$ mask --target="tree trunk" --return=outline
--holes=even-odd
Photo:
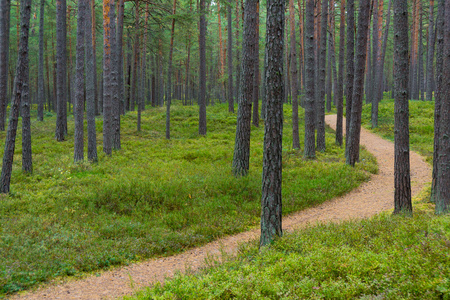
[[[67,71],[66,62],[67,64],[66,45],[66,0],[56,0],[57,12],[56,16],[57,20],[57,52],[56,59],[57,81],[57,100],[57,109],[56,132],[55,136],[57,141],[64,141],[65,137],[65,129],[66,127],[64,123],[65,117],[67,93],[66,77]]]
[[[37,118],[39,121],[43,121],[43,116],[45,99],[44,86],[44,20],[45,4],[45,0],[41,0],[40,3],[39,40],[39,52],[38,75],[38,103]]]
[[[113,24],[115,21],[114,0],[103,0],[103,26],[104,30],[103,51],[103,152],[107,155],[112,155],[112,113],[113,97],[114,55],[114,33]]]
[[[347,73],[346,80],[346,144],[345,153],[347,159],[349,155],[349,141],[348,139],[350,131],[350,124],[352,113],[353,91],[354,69],[354,35],[355,31],[354,10],[354,0],[348,0],[347,5],[347,24],[348,28],[347,33],[347,54],[346,69]]]
[[[9,193],[14,152],[15,148],[15,143],[20,107],[22,98],[27,96],[27,88],[24,86],[27,85],[27,78],[29,65],[28,56],[28,44],[29,28],[31,9],[31,0],[22,0],[21,3],[20,33],[18,57],[17,61],[16,74],[14,82],[13,95],[10,111],[10,115],[4,150],[2,169],[0,181],[0,193]]]
[[[97,73],[96,46],[96,27],[95,6],[95,0],[91,0],[91,18],[92,18],[90,23],[91,25],[91,30],[88,30],[92,33],[90,38],[92,41],[93,64],[94,72],[93,70],[94,90],[94,103],[95,115],[99,115],[101,110],[103,110],[99,106],[99,104],[100,100],[98,94],[97,77]],[[89,40],[86,37],[87,41]]]
[[[315,158],[315,100],[314,102],[315,94],[315,59],[314,42],[315,44],[314,35],[314,0],[306,0],[305,17],[305,89],[305,126],[304,157],[310,159]]]
[[[435,40],[434,19],[433,15],[434,9],[434,0],[430,0],[430,4],[428,32],[427,57],[426,68],[426,101],[432,101],[433,81],[434,74],[433,69],[434,54],[435,46]]]
[[[442,52],[442,71],[439,67],[437,71],[439,76],[437,82],[439,91],[436,96],[439,97],[440,106],[438,160],[435,200],[436,205],[435,210],[436,214],[450,213],[450,142],[449,138],[450,134],[450,22],[447,21],[450,19],[450,2],[445,0],[445,9],[441,0],[438,5],[444,13],[444,21],[439,20],[439,25],[442,26],[439,30],[438,42],[444,41],[437,46],[443,46],[439,52]],[[438,64],[441,59],[441,53],[437,53]]]
[[[295,13],[294,0],[289,0],[289,14],[290,36],[290,63],[291,79],[292,111],[292,122],[293,144],[293,149],[300,149],[299,133],[298,116],[298,80],[297,57],[296,44],[295,27]]]
[[[95,119],[96,109],[96,75],[95,58],[93,38],[94,33],[92,24],[93,20],[92,15],[91,8],[94,8],[90,5],[87,5],[86,9],[85,28],[86,52],[86,114],[87,122],[88,144],[88,160],[92,162],[97,162],[98,160],[97,150],[96,131]]]
[[[352,105],[350,129],[348,140],[349,144],[349,154],[347,158],[347,164],[354,166],[359,159],[360,129],[361,131],[361,119],[363,96],[364,79],[367,48],[368,29],[370,17],[370,0],[361,0],[360,5],[360,10],[358,18],[358,28],[356,44],[355,63],[355,71],[353,87]]]
[[[409,143],[409,118],[408,95],[408,77],[409,71],[408,56],[408,9],[406,0],[394,0],[394,60],[395,108],[395,122],[394,129],[395,155],[394,170],[395,184],[394,203],[395,205],[394,214],[403,213],[412,213],[410,174]]]
[[[419,57],[418,58],[418,89],[420,93],[420,98],[423,102],[424,98],[424,84],[423,63],[423,10],[422,6],[420,11],[419,36],[419,43],[418,48],[419,46],[418,53]]]
[[[238,101],[239,96],[240,92],[239,93],[240,83],[240,38],[239,40],[240,34],[240,22],[239,22],[241,17],[240,14],[240,8],[239,10],[240,5],[240,1],[236,0],[236,29],[236,65],[237,65],[236,69],[236,73],[235,94],[235,101]]]
[[[388,9],[386,18],[386,22],[385,31],[383,37],[383,46],[382,53],[380,57],[380,63],[378,67],[379,69],[377,72],[376,84],[377,94],[377,104],[383,97],[383,82],[384,64],[387,46],[388,40],[389,31],[390,17],[391,10],[392,0],[389,0]],[[376,109],[375,113],[377,113],[376,118],[378,118],[378,109]]]
[[[267,85],[266,89],[267,111],[265,126],[262,185],[261,216],[261,228],[260,247],[270,244],[276,236],[282,236],[282,145],[283,111],[284,86],[283,79],[283,40],[277,37],[284,36],[284,1],[276,0],[267,0],[266,47],[268,61],[267,65],[266,80]]]
[[[120,114],[123,114],[124,110],[125,100],[124,84],[123,53],[123,43],[124,9],[124,0],[118,0],[117,28],[116,43],[116,52],[115,50],[116,57],[117,79],[117,97],[114,110],[113,131],[113,149],[117,150],[121,150],[121,133],[120,129],[121,125]]]
[[[8,102],[7,98],[8,84],[8,73],[9,51],[10,12],[10,0],[0,0],[0,92],[0,132],[5,130],[6,117],[6,113]]]
[[[319,59],[318,90],[317,109],[318,107],[317,116],[317,150],[322,152],[326,150],[325,139],[325,80],[326,74],[325,67],[326,59],[327,37],[328,6],[328,0],[323,0],[322,4],[321,19],[320,47],[319,52]]]
[[[167,89],[166,96],[167,94],[166,105],[166,139],[170,139],[170,108],[172,95],[171,90],[172,86],[171,85],[172,69],[173,47],[174,36],[175,24],[175,18],[172,19],[171,35],[169,52],[168,73]],[[176,0],[174,0],[173,3],[173,15],[175,15],[176,11]]]
[[[255,53],[255,59],[256,59],[254,67],[255,69],[255,74],[253,78],[253,109],[252,122],[255,127],[259,127],[259,71],[259,19],[260,15],[259,12],[260,4],[259,0],[258,0],[257,4],[256,17],[256,22],[257,22],[255,30],[256,30],[255,41],[256,52]]]
[[[378,21],[379,21],[378,14],[380,13],[378,7],[378,0],[374,0],[373,30],[372,33],[373,38],[372,51],[372,73],[370,85],[372,99],[370,99],[372,104],[371,111],[371,120],[372,128],[378,127],[378,100],[376,96],[376,82],[378,67],[379,44],[378,35],[379,26]]]
[[[74,162],[83,161],[84,159],[84,90],[85,92],[84,78],[85,48],[84,50],[85,36],[84,32],[85,30],[85,26],[86,8],[89,4],[88,0],[80,0],[78,7],[77,35],[76,56],[76,67],[75,88],[74,111],[75,126],[74,141]]]
[[[254,76],[255,66],[257,62],[256,43],[257,9],[258,0],[246,0],[244,8],[243,46],[242,51],[243,56],[241,66],[241,76],[238,112],[237,113],[237,120],[235,144],[232,167],[234,176],[243,176],[247,175],[249,168],[250,146],[250,134],[251,112],[254,87]]]
[[[345,45],[345,0],[341,0],[340,13],[340,30],[339,53],[339,70],[337,88],[337,95],[335,95],[337,110],[336,136],[336,144],[341,146],[343,142],[343,94],[344,72]]]
[[[137,94],[138,72],[137,74],[139,55],[139,0],[136,0],[135,19],[135,28],[134,30],[135,34],[134,53],[133,57],[132,78],[131,86],[130,103],[130,108],[129,106],[130,111],[134,111],[135,109],[135,105],[137,102]],[[140,125],[138,121],[138,123],[138,128]]]
[[[329,112],[331,111],[332,101],[332,74],[332,52],[334,52],[334,34],[335,29],[334,24],[333,18],[334,20],[334,0],[330,0],[330,12],[328,17],[329,19],[329,28],[327,36],[329,37],[328,44],[327,60],[326,81],[326,111]]]
[[[228,33],[227,31],[228,37],[228,41],[227,39],[228,44],[227,48],[228,54],[227,52],[228,58],[228,111],[234,113],[234,109],[233,78],[233,57],[232,30],[232,14],[231,5],[228,5],[227,14],[227,23]]]

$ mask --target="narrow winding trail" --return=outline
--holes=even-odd
[[[227,237],[198,248],[192,249],[181,254],[169,257],[153,259],[108,271],[80,280],[72,280],[60,283],[56,282],[52,285],[19,295],[15,295],[12,299],[114,299],[134,292],[144,286],[148,286],[187,268],[194,270],[202,266],[206,258],[213,256],[220,256],[222,251],[232,254],[236,253],[239,244],[259,237],[259,229],[258,229]],[[327,202],[319,206],[302,211],[284,218],[283,223],[283,230],[288,231],[316,222],[337,222],[343,220],[369,217],[386,210],[393,209],[394,187],[394,143],[385,140],[362,128],[361,135],[361,142],[377,159],[379,167],[379,174],[372,175],[372,179],[346,195]],[[421,156],[411,151],[411,160],[412,191],[413,197],[421,191],[425,184],[431,181],[431,169]],[[330,115],[326,117],[326,122],[331,128],[335,129],[336,115]]]

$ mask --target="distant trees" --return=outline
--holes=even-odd
[[[395,205],[394,214],[401,213],[412,213],[410,174],[409,149],[409,108],[408,104],[409,64],[408,59],[409,55],[408,38],[408,13],[406,0],[394,0],[394,46],[395,50],[394,55],[394,72],[395,118],[394,139],[395,137],[395,154],[394,173],[395,181],[394,185],[395,189],[394,202]]]

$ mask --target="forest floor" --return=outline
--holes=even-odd
[[[98,273],[80,280],[65,279],[61,280],[55,280],[51,283],[34,291],[28,291],[15,295],[10,299],[112,299],[131,294],[139,289],[157,282],[161,282],[178,272],[195,271],[215,259],[219,259],[223,255],[234,255],[238,250],[240,244],[259,238],[259,227],[252,230],[220,239],[204,246],[192,249],[180,254],[168,257],[158,258]],[[299,212],[283,218],[283,231],[289,231],[319,222],[337,222],[345,220],[370,217],[383,211],[393,209],[394,187],[394,144],[381,138],[362,127],[361,132],[361,144],[377,158],[379,170],[378,174],[372,176],[370,180],[344,196],[336,198],[321,205],[308,209]],[[431,168],[420,155],[412,152],[410,157],[412,192],[414,198],[431,180]],[[335,129],[336,115],[327,115],[326,122],[331,128]]]

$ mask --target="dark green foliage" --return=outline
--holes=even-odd
[[[448,266],[450,262],[450,216],[439,218],[423,212],[417,212],[413,218],[384,215],[367,220],[315,226],[287,235],[273,244],[271,248],[259,254],[255,244],[246,246],[237,258],[229,260],[221,265],[215,265],[196,275],[177,276],[172,280],[141,293],[132,299],[374,299],[448,299],[450,295],[450,270]]]

